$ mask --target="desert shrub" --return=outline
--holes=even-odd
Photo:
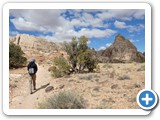
[[[98,109],[112,109],[112,105],[116,102],[111,98],[107,99],[103,99],[99,102],[101,103],[95,108]]]
[[[52,70],[52,76],[56,78],[62,77],[63,75],[63,73],[58,69],[56,68]]]
[[[136,70],[138,71],[145,71],[145,65],[142,65],[141,67]]]
[[[89,74],[87,75],[81,75],[80,74],[79,79],[84,80],[92,80],[98,78],[99,78],[101,77],[95,74]]]
[[[93,79],[93,75],[87,75],[85,76],[79,76],[79,79],[84,80],[92,80]]]
[[[53,69],[52,70],[52,75],[57,78],[60,77],[61,77],[70,73],[70,66],[66,59],[63,57],[58,57],[54,59],[54,63],[56,67]]]
[[[86,108],[85,100],[80,96],[75,93],[68,91],[67,92],[65,91],[63,92],[58,93],[60,94],[55,95],[47,100],[45,103],[39,104],[39,108],[42,109],[82,109]]]
[[[27,62],[27,59],[23,56],[24,54],[24,52],[22,51],[20,46],[13,44],[15,43],[10,43],[9,46],[9,67],[12,68],[16,68],[25,66]]]
[[[111,70],[113,71],[109,72],[109,76],[110,78],[114,78],[116,75],[116,74],[115,70]]]
[[[106,69],[111,68],[112,68],[112,65],[108,63],[104,65],[103,64],[103,68],[108,68]]]
[[[131,78],[127,75],[121,75],[123,76],[119,76],[118,79],[119,80],[130,80]]]
[[[73,37],[71,42],[69,43],[64,43],[65,49],[65,50],[69,56],[69,61],[72,71],[77,72],[82,72],[86,69],[90,72],[94,72],[92,71],[96,68],[97,64],[97,60],[92,49],[90,49],[87,45],[87,43],[89,40],[87,37],[83,36],[82,36],[78,38],[78,40],[74,37]]]
[[[96,68],[96,72],[99,73],[100,73],[100,65],[97,65]]]

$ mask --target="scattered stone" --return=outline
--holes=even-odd
[[[100,90],[100,88],[101,87],[97,86],[92,90],[95,91],[99,92]]]
[[[72,82],[75,81],[73,80],[75,79],[71,79],[67,81]]]
[[[136,102],[136,97],[134,98],[128,98],[128,102]]]
[[[140,88],[142,86],[138,84],[134,84],[135,89],[136,88]]]
[[[77,81],[77,83],[81,83],[81,81]]]
[[[16,88],[18,86],[14,84],[10,84],[9,87],[12,88]]]
[[[99,81],[98,77],[97,79],[95,79],[96,82],[100,82]]]
[[[52,86],[48,86],[45,90],[45,92],[49,92],[53,90],[55,88]]]
[[[65,85],[61,85],[60,84],[59,89],[63,89]]]
[[[106,103],[107,102],[115,103],[115,101],[111,98],[107,99],[102,99],[102,102]]]
[[[118,84],[115,84],[111,86],[111,89],[116,89],[118,86]]]

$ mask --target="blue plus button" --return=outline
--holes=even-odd
[[[137,102],[140,107],[145,110],[149,110],[155,107],[157,103],[158,99],[157,101],[157,94],[152,90],[142,90],[138,93],[137,98]]]

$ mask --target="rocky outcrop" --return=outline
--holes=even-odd
[[[101,62],[107,62],[118,63],[135,62],[144,62],[145,58],[143,54],[142,53],[137,51],[137,49],[129,40],[125,39],[122,35],[118,34],[115,38],[115,40],[113,44],[109,47],[104,50],[99,51],[98,54],[99,57]]]
[[[25,34],[19,34],[19,35],[12,37],[10,37],[10,42],[13,42],[18,45],[21,46],[22,50],[25,51],[32,49],[33,49],[47,53],[50,53],[51,52],[60,50],[62,47],[60,44],[52,42],[42,38],[29,35]]]
[[[52,63],[54,58],[60,56],[60,55],[64,55],[65,57],[66,53],[63,50],[63,46],[59,43],[57,43],[50,41],[47,40],[42,38],[29,35],[25,34],[19,34],[19,35],[12,37],[9,38],[9,41],[15,43],[13,44],[19,45],[25,54],[25,56],[28,60],[33,57],[34,57],[39,64],[42,63],[50,63],[48,64]]]

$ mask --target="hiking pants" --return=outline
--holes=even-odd
[[[32,82],[33,84],[34,91],[36,88],[36,74],[32,75],[30,75],[29,83],[30,89],[30,93],[32,93]]]

